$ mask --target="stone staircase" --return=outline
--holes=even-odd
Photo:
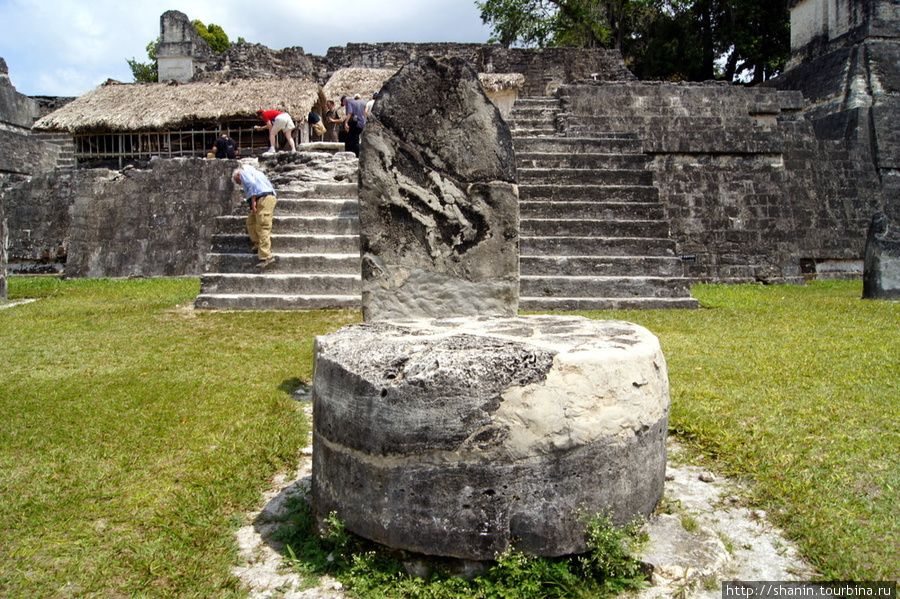
[[[649,161],[635,138],[626,134],[589,133],[576,138],[557,135],[560,110],[558,99],[519,99],[510,117],[517,158],[520,201],[520,308],[524,310],[571,310],[697,308],[698,302],[690,297],[690,283],[684,276],[681,259],[675,255],[675,244],[669,237],[667,216],[647,165]]]
[[[559,135],[560,103],[554,98],[519,99],[510,118],[518,162],[521,225],[520,246],[520,308],[524,310],[570,310],[696,308],[698,303],[689,295],[689,283],[668,233],[668,221],[639,142],[627,134],[580,134],[579,138]],[[275,263],[260,273],[245,230],[245,211],[220,217],[195,307],[217,309],[358,309],[360,305],[360,273],[357,182],[326,181],[297,186],[291,178],[310,171],[302,155],[281,155],[262,164],[279,193],[272,236]]]
[[[319,182],[311,189],[293,190],[276,185],[279,195],[273,226],[272,244],[276,262],[261,272],[256,268],[257,256],[252,251],[246,231],[246,213],[219,217],[206,272],[201,278],[201,292],[195,301],[195,307],[218,309],[358,309],[360,304],[360,268],[357,183]]]
[[[66,133],[33,133],[34,137],[44,142],[57,146],[59,149],[59,153],[57,161],[57,168],[65,169],[66,168],[73,168],[76,166],[75,149],[72,137]]]

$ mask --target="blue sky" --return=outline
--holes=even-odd
[[[300,45],[309,54],[324,55],[329,47],[355,42],[486,42],[490,34],[489,28],[482,23],[474,0],[337,0],[333,1],[273,0],[250,2],[243,0],[61,0],[0,0],[0,56],[6,60],[11,82],[18,92],[28,95],[77,96],[110,79],[130,82],[132,78],[126,59],[147,60],[146,44],[158,36],[160,15],[167,10],[179,10],[190,18],[221,25],[233,41],[239,37],[276,49]]]

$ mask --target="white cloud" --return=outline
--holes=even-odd
[[[110,78],[126,81],[132,80],[126,59],[147,61],[145,45],[158,36],[160,15],[167,10],[178,9],[192,19],[222,26],[233,42],[240,38],[276,49],[300,45],[308,53],[324,55],[329,47],[354,42],[406,41],[411,42],[485,42],[490,32],[481,23],[474,0],[390,0],[346,0],[328,3],[310,0],[273,0],[258,5],[241,0],[181,0],[175,7],[170,0],[140,0],[136,2],[111,0],[0,0],[0,17],[4,30],[0,43],[0,56],[6,60],[13,85],[22,93],[29,95],[80,95]]]

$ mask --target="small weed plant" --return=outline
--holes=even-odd
[[[599,598],[639,588],[644,580],[639,561],[634,557],[646,540],[641,532],[643,521],[636,520],[623,527],[613,525],[609,514],[598,514],[586,519],[588,552],[582,555],[556,558],[535,557],[513,550],[508,550],[473,576],[460,576],[459,561],[410,555],[374,544],[350,533],[333,513],[327,518],[321,532],[306,500],[297,499],[291,507],[293,514],[277,536],[285,544],[292,568],[304,575],[310,587],[317,584],[319,576],[327,574],[342,582],[355,596],[367,599],[395,598],[414,599],[462,599]],[[410,575],[404,565],[413,561],[428,574],[422,576]]]

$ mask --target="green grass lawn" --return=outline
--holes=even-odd
[[[593,317],[612,317],[643,324],[659,336],[669,367],[672,401],[670,430],[699,450],[718,470],[750,481],[754,503],[768,511],[772,519],[786,530],[825,578],[836,580],[898,580],[900,574],[900,302],[861,300],[862,282],[818,282],[805,286],[695,286],[692,292],[704,309],[673,313],[661,311],[588,313]]]
[[[230,569],[237,558],[233,534],[274,473],[295,463],[308,426],[290,395],[301,379],[310,379],[313,337],[357,318],[356,313],[213,313],[176,309],[198,295],[197,280],[75,281],[10,279],[10,298],[49,294],[41,301],[0,310],[0,491],[0,597],[241,597]]]
[[[9,280],[10,300],[40,296],[40,301],[0,310],[0,529],[0,597],[242,597],[230,570],[237,557],[233,534],[275,473],[291,466],[304,443],[308,426],[290,393],[311,376],[313,338],[361,318],[357,312],[207,312],[179,309],[198,294],[197,280],[74,281],[14,277]],[[660,337],[669,365],[672,396],[671,428],[721,471],[750,481],[755,504],[768,511],[828,579],[888,580],[900,578],[900,384],[900,302],[860,301],[861,283],[835,282],[804,286],[700,286],[693,288],[704,309],[691,311],[591,312],[589,317],[625,319],[646,326]]]

